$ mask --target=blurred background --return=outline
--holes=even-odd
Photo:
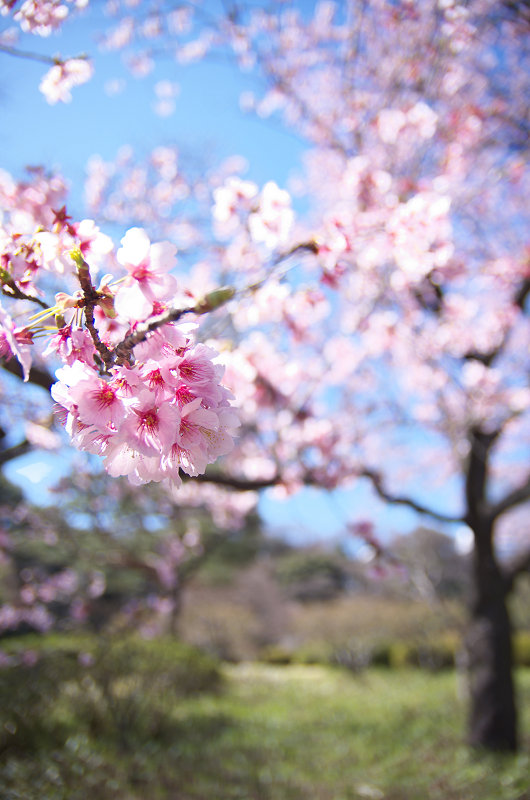
[[[236,301],[207,316],[198,337],[218,347],[243,425],[235,451],[180,488],[109,478],[98,459],[74,450],[52,416],[50,361],[36,360],[30,381],[23,386],[13,360],[3,360],[0,382],[0,798],[173,798],[323,798],[528,800],[530,657],[528,311],[528,4],[523,2],[326,2],[228,3],[0,2],[2,236],[43,223],[43,210],[65,207],[73,220],[92,219],[116,244],[132,225],[179,246],[178,286],[193,296],[228,282],[237,288]],[[478,741],[480,698],[465,676],[512,647],[513,661],[495,686],[515,676],[519,754],[508,759],[490,751],[517,749],[496,702],[489,731]],[[65,69],[69,58],[92,64],[94,73],[63,91],[45,77],[48,70]],[[469,729],[487,755],[479,760],[464,746]],[[49,296],[63,286],[49,278]]]

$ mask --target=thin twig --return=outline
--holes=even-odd
[[[135,331],[126,336],[114,349],[111,354],[114,358],[117,365],[122,365],[129,362],[132,348],[136,345],[146,340],[148,334],[168,323],[178,321],[184,314],[195,312],[195,306],[182,309],[172,309],[156,317],[152,318],[149,322],[138,326]]]
[[[47,55],[34,52],[21,50],[4,44],[0,44],[0,51],[12,56],[28,60],[32,60],[47,64],[55,65],[58,64],[63,63],[61,59],[55,58]]]
[[[6,296],[15,299],[20,299],[34,302],[40,305],[43,309],[47,310],[49,307],[44,301],[39,298],[27,294],[18,288],[13,281],[9,280],[10,281],[4,281],[1,291]],[[10,291],[5,290],[7,286]]]
[[[91,281],[89,268],[80,251],[74,250],[71,255],[77,267],[77,273],[84,298],[83,302],[84,308],[86,325],[95,347],[99,354],[108,372],[113,362],[113,354],[105,344],[101,340],[94,322],[94,308],[99,302],[101,298]]]

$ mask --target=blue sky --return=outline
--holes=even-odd
[[[0,128],[1,165],[19,175],[25,164],[43,163],[58,168],[70,179],[73,202],[80,202],[85,163],[95,152],[106,159],[113,159],[121,145],[129,144],[139,153],[146,153],[156,145],[170,144],[181,146],[215,161],[237,154],[245,157],[249,164],[248,177],[260,184],[271,179],[283,185],[300,162],[303,146],[296,136],[272,121],[259,120],[239,112],[240,93],[256,85],[251,75],[243,76],[227,62],[199,63],[183,66],[163,61],[152,74],[144,78],[133,78],[123,64],[119,53],[99,53],[95,41],[99,23],[88,24],[84,17],[66,26],[64,32],[46,39],[24,36],[19,48],[49,54],[76,55],[82,53],[94,54],[95,74],[91,82],[73,89],[71,103],[50,106],[37,87],[47,68],[45,64],[16,58],[0,52],[0,93],[2,122]],[[175,114],[168,117],[159,117],[152,111],[156,99],[154,85],[165,78],[179,85]],[[114,79],[125,82],[124,91],[111,96],[104,89]]]
[[[71,193],[70,211],[75,218],[83,214],[82,195],[85,163],[95,153],[111,161],[123,144],[132,145],[139,154],[149,152],[154,146],[171,144],[193,151],[213,162],[236,154],[245,156],[250,166],[246,176],[260,184],[270,179],[285,187],[290,175],[300,170],[304,144],[277,123],[242,114],[239,109],[239,93],[254,86],[252,76],[242,76],[228,64],[216,63],[214,69],[208,62],[182,66],[167,62],[145,79],[131,78],[117,54],[98,54],[94,37],[101,20],[92,23],[88,17],[66,26],[64,33],[43,40],[26,36],[20,42],[20,49],[73,56],[85,52],[94,54],[96,73],[90,83],[73,89],[73,101],[68,104],[49,105],[37,88],[47,65],[0,54],[0,166],[18,177],[22,176],[25,165],[43,164],[58,169],[69,181]],[[362,484],[353,490],[328,493],[305,489],[287,502],[278,502],[272,493],[264,493],[260,508],[270,527],[287,530],[294,540],[340,537],[348,520],[375,517],[381,532],[411,530],[419,519],[405,508],[387,508]],[[35,457],[30,455],[10,465],[7,474],[39,497],[41,489],[69,464],[65,459]],[[153,113],[154,85],[163,78],[179,84],[175,113],[168,117],[160,117]],[[105,84],[113,78],[127,83],[124,91],[114,96],[105,93]]]

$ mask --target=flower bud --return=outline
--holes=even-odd
[[[226,287],[222,287],[206,294],[196,305],[193,310],[197,314],[202,314],[213,310],[223,305],[235,295],[235,288],[227,286]]]
[[[79,277],[87,279],[90,277],[89,266],[85,260],[81,251],[79,248],[73,248],[70,252],[70,256],[76,265]]]

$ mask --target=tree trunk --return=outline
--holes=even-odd
[[[472,599],[470,621],[466,644],[470,694],[469,739],[471,745],[497,751],[515,751],[517,747],[517,728],[515,694],[512,670],[513,665],[511,626],[506,600],[508,587],[494,555],[492,524],[483,520],[480,525],[474,526],[475,544],[473,571],[474,595]]]

